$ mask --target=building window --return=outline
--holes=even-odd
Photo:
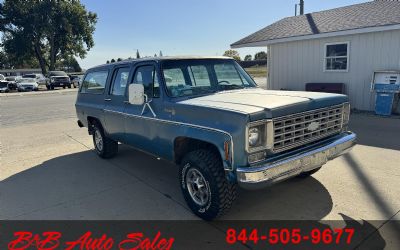
[[[324,71],[348,72],[349,52],[349,44],[350,43],[346,42],[344,43],[334,43],[326,44],[325,47]]]

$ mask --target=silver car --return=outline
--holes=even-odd
[[[18,80],[17,85],[18,92],[27,91],[36,91],[39,89],[39,85],[36,79],[32,78],[20,78],[22,79]]]

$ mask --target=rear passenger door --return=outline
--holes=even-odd
[[[125,117],[124,112],[124,106],[126,105],[127,97],[127,86],[130,75],[130,66],[126,65],[116,67],[113,71],[111,83],[107,93],[106,94],[104,100],[105,106],[104,111],[106,131],[111,138],[117,141],[125,142],[125,134],[124,121]]]

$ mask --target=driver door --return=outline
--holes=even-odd
[[[126,114],[125,125],[125,133],[127,143],[142,150],[156,154],[159,153],[153,145],[159,145],[160,139],[158,131],[160,123],[156,117],[162,113],[162,101],[160,97],[160,93],[159,76],[156,64],[147,62],[142,64],[137,65],[135,69],[131,84],[143,84],[144,88],[144,92],[147,97],[148,105],[145,104],[141,105],[136,105],[126,104],[124,113]]]

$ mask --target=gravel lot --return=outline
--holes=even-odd
[[[196,219],[186,206],[178,185],[178,174],[176,166],[143,153],[127,146],[121,146],[119,155],[115,159],[105,160],[99,159],[92,150],[92,141],[86,130],[79,128],[76,124],[74,105],[77,91],[69,90],[38,95],[31,94],[0,96],[1,128],[0,132],[1,148],[0,185],[0,219],[180,219]],[[387,250],[399,243],[393,233],[393,229],[399,231],[400,209],[400,169],[400,119],[381,118],[367,114],[353,114],[350,127],[359,137],[359,143],[351,153],[328,163],[325,167],[311,178],[304,180],[294,179],[263,190],[253,192],[241,190],[237,202],[225,219],[249,220],[268,219],[285,219],[342,220],[342,215],[357,220],[366,220],[375,225],[377,231],[370,234],[362,244],[367,245],[370,239],[379,234],[386,240]]]

